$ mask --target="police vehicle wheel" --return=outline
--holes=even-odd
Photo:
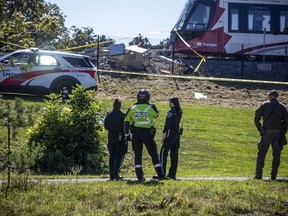
[[[76,83],[72,81],[68,80],[67,81],[63,81],[56,84],[53,91],[54,93],[63,95],[70,95],[72,93],[73,87],[76,87]]]

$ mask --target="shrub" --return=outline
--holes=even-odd
[[[32,152],[35,147],[40,146],[43,150],[42,154],[39,154],[35,164],[34,171],[38,170],[42,173],[57,173],[61,174],[68,172],[73,166],[81,166],[82,168],[81,172],[84,173],[99,174],[104,172],[106,168],[105,161],[105,150],[104,146],[100,141],[100,137],[103,131],[103,118],[100,113],[101,107],[101,103],[97,104],[93,96],[93,91],[84,91],[84,87],[78,86],[73,91],[68,101],[63,102],[59,96],[54,94],[50,95],[50,100],[46,102],[47,107],[40,118],[32,128],[30,129],[28,137],[28,143]]]

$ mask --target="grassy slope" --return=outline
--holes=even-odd
[[[254,125],[253,120],[254,110],[247,108],[231,108],[215,106],[206,106],[191,104],[182,104],[183,114],[183,118],[182,122],[184,129],[184,135],[181,137],[178,174],[179,177],[196,176],[253,176],[254,174],[257,146],[259,135]],[[156,121],[157,134],[156,135],[156,140],[158,144],[158,150],[160,147],[160,140],[167,110],[169,110],[168,103],[156,103],[155,103],[160,112],[160,116]],[[130,147],[122,172],[124,176],[134,177],[133,162],[133,153]],[[151,177],[154,173],[151,161],[144,148],[144,171],[147,177]],[[288,164],[284,162],[288,160],[288,153],[285,148],[282,154],[282,163],[279,170],[279,176],[287,176]],[[266,165],[264,171],[264,175],[269,176],[269,171],[271,167],[271,151],[269,151],[266,160]],[[122,110],[125,111],[133,102],[125,101]],[[104,101],[103,105],[107,107],[108,104],[113,102],[112,101]]]
[[[288,215],[288,200],[287,183],[279,182],[268,182],[251,180],[245,182],[223,181],[151,181],[143,183],[129,182],[108,182],[84,184],[70,183],[72,184],[41,184],[29,185],[27,191],[20,191],[14,190],[5,198],[0,195],[0,215],[63,215],[153,215],[262,215]]]
[[[226,181],[167,181],[157,182],[149,181],[139,184],[133,181],[115,182],[107,182],[84,184],[29,184],[14,190],[5,197],[4,193],[0,192],[0,215],[240,215],[288,215],[288,191],[287,182],[273,182],[249,180],[244,182]],[[184,133],[181,142],[178,176],[254,176],[257,143],[259,135],[253,124],[254,107],[230,107],[201,105],[185,101],[182,106],[184,112],[183,119]],[[155,141],[159,144],[166,113],[169,108],[166,99],[153,101],[161,112],[156,124],[158,130]],[[126,177],[134,177],[133,154],[130,146],[121,174]],[[155,173],[150,158],[144,149],[144,161],[143,161],[145,176],[150,177]],[[282,156],[282,164],[280,165],[279,176],[287,176],[288,164],[288,152],[285,146]],[[103,103],[103,114],[111,109],[112,100],[118,93],[113,93],[110,97],[104,97],[100,99]],[[271,166],[271,152],[269,151],[266,160],[264,175],[269,176],[269,170]],[[123,111],[127,110],[134,100],[130,99],[123,101]],[[5,137],[5,128],[1,128],[1,134]],[[0,147],[5,148],[3,142]]]

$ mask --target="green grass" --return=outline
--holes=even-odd
[[[259,139],[259,134],[254,125],[253,119],[255,110],[244,108],[230,108],[214,106],[205,106],[190,104],[182,104],[183,114],[182,124],[184,128],[184,133],[181,138],[179,158],[178,177],[199,176],[254,176],[255,165],[257,150],[257,143]],[[160,112],[160,116],[156,121],[157,134],[156,135],[156,141],[158,144],[158,149],[160,149],[160,141],[165,120],[166,114],[169,109],[168,103],[155,103]],[[133,166],[127,166],[133,164],[133,153],[130,147],[122,172],[123,176],[135,177]],[[155,174],[150,158],[144,148],[144,172],[148,178]],[[288,164],[284,162],[288,160],[288,153],[284,147],[281,157],[283,162],[279,169],[279,176],[287,176]],[[271,153],[270,149],[266,158],[266,165],[264,169],[264,175],[269,176],[272,162]],[[129,106],[135,102],[131,101],[125,101],[122,110],[126,112]],[[111,107],[112,101],[103,101],[103,105],[107,108]]]
[[[29,183],[24,187],[19,187],[20,183],[15,183],[15,188],[8,193],[0,192],[0,215],[288,215],[288,187],[287,182],[274,182],[250,180],[241,182],[233,181],[147,181],[143,183],[138,183],[133,181],[115,182],[74,183],[64,184]],[[230,108],[214,106],[204,106],[192,104],[182,104],[184,133],[181,139],[178,172],[178,177],[219,176],[254,176],[255,165],[259,135],[253,123],[254,110],[245,108]],[[168,103],[155,103],[160,112],[160,116],[156,121],[158,150],[160,147],[160,141],[166,114],[169,109]],[[129,142],[129,151],[125,159],[121,172],[124,177],[135,177],[133,162],[134,156]],[[155,172],[150,158],[144,148],[143,162],[145,177],[150,178]],[[287,147],[284,147],[281,157],[282,162],[280,166],[278,176],[287,176],[288,164],[288,154]],[[264,176],[269,176],[272,158],[271,159],[271,150],[267,153]],[[113,100],[102,100],[103,114],[111,110]],[[62,175],[54,176],[32,176],[30,178],[44,179],[49,178],[76,178],[73,176]],[[17,146],[25,140],[25,129],[21,130],[18,137]],[[135,101],[123,101],[122,108],[124,113]],[[108,177],[108,173],[100,176],[77,176],[77,178],[83,177],[87,178]],[[0,127],[1,135],[6,136],[6,128]],[[5,150],[6,143],[2,142],[0,149]],[[34,102],[41,106],[42,102]]]
[[[259,135],[253,123],[254,110],[243,108],[230,108],[214,106],[204,106],[192,104],[181,104],[183,111],[183,116],[181,124],[184,128],[184,132],[181,138],[179,158],[178,177],[199,176],[254,176],[255,165]],[[157,134],[156,135],[156,141],[158,145],[158,150],[160,150],[161,145],[160,141],[167,111],[169,110],[168,102],[166,103],[155,103],[160,113],[159,117],[156,121]],[[124,177],[135,177],[133,163],[133,159],[134,155],[131,146],[129,142],[129,150],[123,165],[121,172]],[[150,177],[155,174],[151,160],[144,147],[143,163],[145,176]],[[288,153],[285,146],[281,156],[282,162],[279,169],[279,176],[287,176],[288,164],[284,162],[288,160]],[[7,130],[5,127],[0,127],[1,141],[0,148],[2,152],[6,150]],[[103,117],[107,112],[111,110],[113,99],[109,100],[101,100]],[[272,158],[271,159],[271,148],[266,156],[266,164],[264,170],[264,176],[269,176]],[[16,146],[21,145],[25,140],[26,129],[20,129],[17,141],[11,142]],[[136,101],[122,101],[122,111],[125,112]],[[34,102],[35,107],[43,106],[43,102]],[[33,105],[29,101],[23,103],[30,107]],[[35,109],[35,117],[40,114],[39,110]]]
[[[132,181],[124,182],[107,182],[83,184],[76,183],[64,184],[40,184],[30,185],[27,191],[19,191],[15,190],[8,194],[6,198],[0,197],[0,215],[66,215],[287,215],[288,196],[287,187],[287,183],[275,182],[261,182],[254,180],[243,182],[219,181],[150,181],[140,184]]]

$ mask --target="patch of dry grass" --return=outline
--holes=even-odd
[[[145,88],[148,89],[151,95],[151,101],[156,102],[167,101],[172,96],[177,96],[182,103],[231,107],[237,107],[256,108],[267,99],[267,92],[272,89],[277,89],[279,92],[279,100],[286,105],[288,105],[288,95],[287,88],[283,85],[276,85],[230,82],[215,82],[196,80],[175,79],[154,77],[118,75],[114,77],[106,75],[101,75],[100,78],[98,96],[100,98],[115,98],[116,96],[124,100],[135,100],[137,92],[141,89]],[[194,92],[198,92],[207,95],[207,99],[195,99]]]

